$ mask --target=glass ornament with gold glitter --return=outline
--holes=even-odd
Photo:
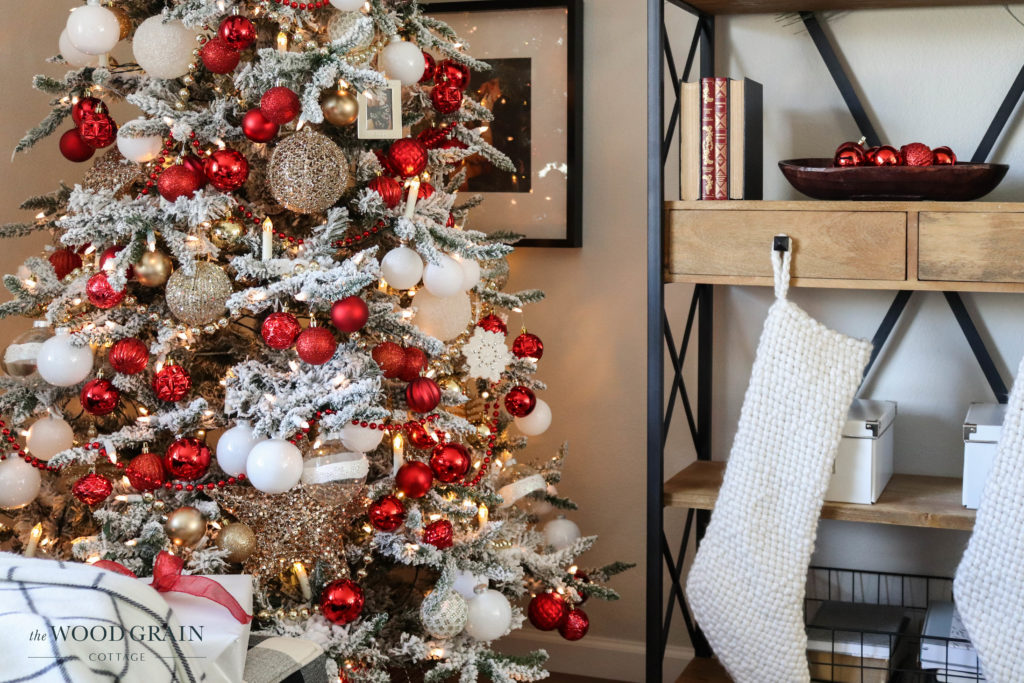
[[[287,209],[303,214],[320,213],[331,207],[341,196],[348,182],[347,161],[341,149],[330,138],[307,127],[301,131],[279,143],[272,154],[267,171],[267,181],[274,199]]]
[[[191,275],[184,269],[177,269],[167,281],[166,296],[167,305],[175,319],[191,325],[204,325],[215,321],[223,315],[227,300],[232,292],[232,284],[224,270],[218,265],[208,262],[197,262],[194,266],[194,271]]]

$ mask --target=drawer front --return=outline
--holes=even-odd
[[[670,210],[667,215],[665,241],[667,274],[730,276],[773,276],[769,255],[773,236],[784,232],[793,239],[792,276],[807,278],[902,281],[906,279],[906,214],[901,212],[855,212],[704,210]]]
[[[919,216],[919,279],[958,282],[989,282],[1024,283],[1024,261],[1020,256],[1024,251],[1024,213],[964,213],[922,212]]]

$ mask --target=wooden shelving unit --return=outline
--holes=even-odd
[[[725,671],[715,659],[701,658],[695,658],[690,662],[675,683],[732,683],[732,679]]]

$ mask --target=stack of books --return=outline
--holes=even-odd
[[[681,199],[687,200],[762,199],[763,133],[763,89],[761,84],[749,79],[704,78],[699,82],[681,83],[681,173]]]

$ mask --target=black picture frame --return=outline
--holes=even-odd
[[[565,236],[558,238],[524,238],[515,246],[555,248],[582,248],[583,169],[583,0],[459,0],[450,2],[429,2],[424,5],[424,13],[431,16],[436,14],[493,11],[515,11],[548,8],[563,8],[567,11],[566,33],[567,44],[566,105],[566,156],[568,166],[566,188],[566,207]],[[507,27],[510,32],[514,30],[515,23],[509,20]],[[477,210],[486,210],[486,203]]]

